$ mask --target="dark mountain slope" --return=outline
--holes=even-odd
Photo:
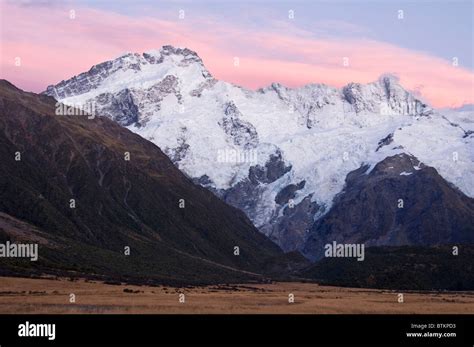
[[[105,117],[67,116],[55,115],[55,100],[47,96],[23,92],[6,81],[0,82],[0,212],[39,230],[57,246],[40,245],[40,259],[37,264],[29,263],[25,267],[34,266],[42,271],[58,269],[92,272],[102,275],[111,275],[132,278],[147,278],[159,281],[194,282],[242,280],[251,276],[241,271],[259,272],[266,258],[278,256],[282,251],[256,230],[242,212],[227,205],[205,189],[194,184],[177,169],[158,147]],[[0,234],[4,240],[14,238],[7,227]],[[131,246],[131,256],[124,256],[124,246]],[[240,247],[240,255],[234,255],[234,246]],[[179,208],[179,200],[184,198],[185,208]],[[76,208],[70,208],[70,199],[75,199]],[[14,159],[18,151],[21,156],[20,162]],[[125,160],[126,152],[130,153],[130,161]]]
[[[368,168],[364,166],[348,175],[344,191],[337,196],[330,211],[313,225],[303,251],[310,259],[321,259],[324,254],[324,245],[336,241],[340,243],[364,243],[365,247],[387,245],[414,245],[425,246],[447,244],[474,244],[474,200],[465,195],[441,177],[434,168],[423,165],[414,157],[404,154],[386,158],[377,164],[370,173],[366,173]]]

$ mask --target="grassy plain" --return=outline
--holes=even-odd
[[[474,292],[404,292],[404,303],[398,303],[398,291],[322,286],[312,283],[283,282],[264,284],[214,285],[203,287],[188,287],[180,288],[160,286],[145,286],[108,284],[84,280],[54,279],[39,279],[8,277],[0,277],[0,313],[11,314],[19,313],[32,314],[72,314],[76,313],[105,314],[134,313],[153,314],[230,314],[234,313],[247,314],[349,314],[380,313],[399,314],[403,313],[416,314],[426,313],[441,314],[456,313],[465,314],[474,312]],[[185,303],[179,303],[179,293],[185,293]],[[289,294],[294,294],[294,303],[288,303]],[[75,303],[70,303],[70,294],[75,294]]]

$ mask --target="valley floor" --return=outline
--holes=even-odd
[[[404,303],[398,303],[398,292],[394,291],[321,286],[311,283],[288,283],[225,285],[214,285],[203,287],[175,288],[160,286],[111,285],[93,281],[60,279],[38,279],[7,277],[0,277],[0,314],[105,313],[109,314],[132,313],[157,314],[161,313],[170,314],[225,314],[229,313],[250,314],[325,314],[404,313],[429,313],[438,314],[458,313],[465,314],[474,312],[474,292],[404,292]],[[185,303],[179,303],[180,293],[185,293]],[[288,303],[289,294],[294,294],[294,303]],[[69,303],[71,294],[75,294],[75,303]]]

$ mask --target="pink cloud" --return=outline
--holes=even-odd
[[[141,52],[168,44],[190,48],[200,55],[206,66],[215,77],[250,88],[257,88],[276,82],[291,86],[299,86],[309,83],[324,83],[340,87],[350,82],[368,83],[384,73],[393,73],[399,76],[401,84],[414,91],[434,107],[458,106],[467,103],[474,103],[474,72],[459,67],[455,67],[448,61],[420,52],[409,50],[386,43],[362,39],[314,39],[301,30],[284,25],[286,31],[270,32],[252,32],[244,28],[214,23],[208,19],[190,19],[180,20],[173,14],[168,21],[149,17],[132,17],[83,7],[75,8],[75,19],[69,19],[69,8],[63,6],[41,7],[22,7],[3,2],[0,6],[2,14],[0,75],[26,90],[43,91],[47,86],[87,70],[93,65],[113,58],[126,51]],[[240,67],[234,67],[234,57],[239,57]],[[15,57],[21,58],[21,66],[15,66]],[[349,58],[349,66],[343,66],[343,57]]]

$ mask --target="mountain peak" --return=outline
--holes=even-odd
[[[121,61],[129,59],[139,59],[143,56],[146,60],[146,57],[153,57],[157,59],[163,61],[164,56],[179,56],[183,58],[188,58],[193,57],[197,60],[202,61],[196,52],[185,47],[175,47],[171,45],[165,45],[158,49],[151,49],[140,54],[135,52],[127,51],[119,55],[115,58],[111,59],[111,61]]]
[[[378,81],[381,83],[398,84],[399,86],[399,77],[393,74],[387,73],[386,73],[379,76]]]
[[[143,53],[143,57],[150,63],[154,64],[158,63],[162,63],[168,57],[173,59],[173,61],[177,63],[185,61],[185,62],[190,63],[195,62],[200,64],[203,66],[202,60],[195,51],[185,48],[175,47],[171,45],[163,45],[159,50],[153,49]]]
[[[109,60],[93,66],[89,71],[84,72],[65,81],[64,80],[57,84],[48,86],[44,93],[52,96],[59,100],[74,97],[98,90],[106,85],[108,89],[121,89],[136,85],[142,86],[145,84],[150,87],[155,84],[163,80],[168,75],[179,76],[190,79],[183,82],[188,85],[192,85],[196,81],[200,82],[207,79],[212,79],[212,75],[205,67],[200,57],[193,51],[187,48],[178,48],[170,45],[166,45],[158,50],[151,50],[141,54],[128,52],[112,60]]]
[[[392,113],[404,115],[427,115],[431,114],[431,109],[410,92],[401,85],[397,76],[390,74],[383,74],[375,81],[367,84],[355,83],[351,82],[342,88],[342,92],[346,101],[352,105],[356,113],[364,112],[387,113]]]
[[[171,45],[164,45],[160,50],[161,55],[162,54],[169,55],[173,54],[176,55],[190,56],[190,55],[198,57],[198,55],[196,52],[186,48],[175,47]]]

